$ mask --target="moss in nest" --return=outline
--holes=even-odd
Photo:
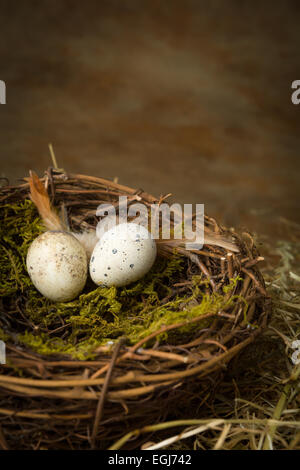
[[[0,297],[8,297],[13,295],[28,288],[33,288],[32,284],[26,270],[26,254],[31,243],[42,231],[42,223],[31,200],[26,200],[22,203],[1,206],[0,225],[0,274],[1,278],[0,293]]]
[[[226,308],[235,300],[220,293],[210,295],[206,294],[207,281],[202,280],[201,276],[194,276],[189,289],[185,290],[183,294],[172,288],[173,284],[185,278],[186,261],[175,253],[170,259],[158,258],[150,272],[142,279],[129,286],[117,288],[96,287],[89,281],[86,286],[84,292],[72,302],[54,303],[42,296],[33,286],[27,273],[25,259],[30,244],[42,231],[42,223],[38,216],[35,207],[29,199],[24,202],[3,206],[1,214],[1,237],[0,266],[2,279],[0,293],[9,325],[3,333],[15,341],[31,348],[41,354],[66,354],[78,359],[93,358],[95,349],[122,336],[126,337],[129,344],[133,344],[164,326],[192,319],[208,312],[212,313]],[[191,335],[196,328],[207,326],[207,319],[200,324],[183,326],[175,332],[162,334],[159,340],[172,342],[177,335]],[[233,290],[239,279],[235,279],[225,290]]]
[[[2,328],[0,328],[0,340],[5,341],[7,341],[9,339],[9,335],[8,335],[4,332]]]

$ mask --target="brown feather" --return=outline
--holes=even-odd
[[[49,230],[64,230],[63,224],[59,217],[55,211],[51,206],[50,200],[47,192],[44,186],[36,173],[32,171],[29,172],[30,197],[33,202],[36,206],[45,226]]]
[[[239,252],[239,249],[235,243],[230,241],[224,237],[218,234],[212,233],[211,235],[205,234],[204,237],[204,245],[209,245],[222,247],[229,251],[234,252]],[[185,243],[191,243],[191,240],[182,238],[183,239],[173,239],[165,240],[161,239],[157,241],[159,245],[166,245],[170,247],[185,247]]]

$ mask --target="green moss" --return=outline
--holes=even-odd
[[[151,271],[141,280],[129,286],[121,288],[96,287],[89,280],[83,293],[72,302],[54,303],[42,296],[33,286],[27,273],[25,260],[30,243],[43,231],[42,225],[35,208],[30,200],[21,203],[3,206],[1,211],[0,246],[0,272],[1,276],[0,295],[7,316],[6,329],[2,332],[12,340],[28,347],[41,354],[65,354],[78,359],[93,358],[95,349],[122,336],[126,336],[128,344],[133,344],[165,325],[174,324],[197,317],[208,312],[216,312],[225,308],[235,301],[234,297],[229,298],[222,293],[206,294],[207,281],[202,280],[201,276],[193,276],[191,290],[183,295],[173,293],[172,284],[185,279],[186,261],[175,253],[170,259],[158,258]],[[206,320],[199,324],[187,325],[173,332],[161,335],[160,340],[171,342],[178,334],[190,336],[198,328],[208,325]],[[234,279],[230,285],[224,287],[224,292],[232,291],[238,279]]]
[[[42,223],[38,216],[33,204],[29,199],[24,202],[19,204],[5,205],[1,207],[0,226],[0,274],[1,278],[0,291],[0,296],[8,297],[31,286],[30,278],[27,274],[25,265],[26,255],[30,244],[42,231]]]
[[[9,337],[9,335],[8,335],[4,332],[2,328],[0,328],[0,340],[4,341],[8,341]]]

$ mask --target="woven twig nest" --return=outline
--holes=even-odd
[[[0,447],[23,448],[106,448],[131,429],[161,420],[178,407],[179,400],[188,404],[191,392],[198,397],[199,406],[213,390],[216,379],[228,361],[254,340],[266,323],[268,305],[263,279],[257,266],[261,259],[250,235],[236,233],[221,226],[213,219],[205,216],[206,233],[221,234],[236,242],[240,252],[233,253],[222,247],[205,244],[202,250],[187,251],[180,247],[175,254],[166,244],[158,259],[158,264],[143,283],[128,289],[102,290],[89,283],[79,300],[58,306],[43,298],[32,286],[26,271],[25,259],[28,246],[41,230],[38,214],[29,197],[29,185],[26,181],[18,186],[4,186],[1,190],[1,299],[0,338],[6,342],[6,364],[1,367],[0,382],[0,422],[2,429]],[[129,201],[138,201],[149,205],[162,201],[140,190],[132,189],[102,178],[78,175],[69,175],[50,169],[43,178],[54,206],[58,208],[63,204],[67,210],[69,223],[74,231],[96,225],[96,209],[101,202],[116,203],[120,195],[126,195]],[[123,305],[127,306],[124,314]]]

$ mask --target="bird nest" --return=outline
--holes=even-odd
[[[158,257],[152,269],[143,279],[125,287],[97,287],[89,280],[81,295],[71,302],[55,303],[44,298],[33,286],[26,270],[26,255],[31,242],[44,230],[35,206],[30,199],[28,179],[23,183],[17,186],[4,185],[1,189],[1,243],[0,247],[1,293],[0,338],[6,345],[6,363],[0,366],[0,432],[0,446],[18,449],[67,449],[106,448],[134,427],[146,425],[174,415],[179,402],[187,405],[191,397],[197,395],[197,406],[203,405],[212,394],[227,363],[256,338],[266,323],[269,307],[263,278],[257,266],[261,258],[250,234],[230,231],[205,214],[205,236],[207,241],[201,250],[187,250],[182,244],[158,243]],[[127,196],[129,204],[136,201],[144,203],[147,207],[164,202],[140,190],[136,190],[102,178],[70,174],[49,168],[42,180],[55,207],[64,209],[71,229],[76,231],[96,227],[96,210],[101,202],[116,204],[120,196]],[[239,250],[234,251],[209,241],[217,238],[233,241]]]

